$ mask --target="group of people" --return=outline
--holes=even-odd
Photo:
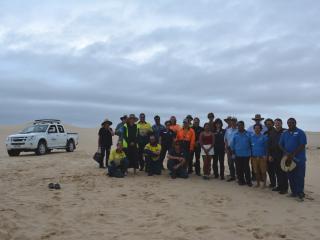
[[[107,119],[102,122],[98,142],[101,158],[99,162],[101,168],[107,168],[109,177],[126,177],[129,168],[133,168],[135,175],[137,170],[144,171],[150,176],[155,175],[160,175],[165,168],[165,159],[167,159],[167,166],[171,178],[185,178],[194,173],[206,180],[210,179],[213,170],[213,178],[225,180],[225,158],[226,155],[230,175],[226,178],[227,182],[237,181],[239,185],[253,186],[252,182],[256,180],[256,187],[270,188],[282,194],[287,194],[290,182],[291,196],[303,202],[305,196],[304,189],[306,154],[305,148],[307,143],[306,134],[296,126],[296,121],[293,117],[287,120],[288,129],[283,128],[281,119],[263,119],[259,113],[253,118],[254,124],[246,129],[244,122],[230,116],[224,119],[228,127],[223,128],[223,121],[215,118],[213,113],[208,114],[208,121],[201,127],[199,118],[188,115],[183,121],[182,127],[178,124],[175,115],[162,125],[159,116],[155,116],[153,125],[147,122],[145,114],[141,113],[138,119],[134,114],[124,115],[114,131],[111,127],[112,122]],[[117,135],[119,138],[115,149],[111,149],[113,135]],[[267,174],[271,183],[267,187]],[[203,162],[203,168],[201,174],[201,157]]]

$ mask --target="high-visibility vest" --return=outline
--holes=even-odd
[[[123,147],[126,148],[128,147],[128,142],[126,140],[128,137],[128,125],[126,124],[124,124],[123,129],[124,129],[122,143]],[[138,137],[139,130],[139,126],[137,124],[136,127],[137,125],[136,137]]]

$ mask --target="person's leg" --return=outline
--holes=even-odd
[[[189,156],[188,165],[188,172],[189,174],[193,173],[193,160],[195,153],[195,151],[191,151]]]
[[[159,175],[161,175],[163,165],[161,161],[160,160],[160,159],[154,162],[154,174]]]
[[[129,164],[129,162],[127,158],[124,158],[121,162],[120,168],[121,168],[122,173],[124,173],[124,175],[127,171]]]
[[[108,176],[113,177],[114,177],[116,172],[117,168],[114,164],[110,164],[108,167]]]
[[[138,152],[139,163],[140,171],[143,171],[145,166],[145,162],[143,157],[144,147],[145,149],[145,144],[142,142],[140,142],[138,146],[139,147]]]
[[[259,166],[258,159],[255,157],[251,157],[251,165],[254,171],[256,177],[256,181],[257,181],[256,187],[260,187],[260,179],[259,170]]]
[[[167,167],[169,171],[169,173],[173,178],[176,177],[176,170],[174,168],[175,164],[176,166],[176,161],[174,160],[168,160],[167,163]]]
[[[162,167],[164,170],[164,165],[163,165],[165,157],[166,157],[167,150],[168,150],[166,146],[162,145],[164,146],[161,146],[160,159],[161,165],[162,163]]]
[[[201,148],[199,145],[197,148],[196,146],[195,153],[195,159],[196,157],[195,164],[195,169],[196,175],[201,176],[200,163]]]
[[[263,182],[263,186],[266,187],[267,175],[267,159],[263,157],[261,157],[260,160],[260,165],[261,179]]]
[[[297,196],[296,181],[296,171],[297,169],[292,170],[294,171],[288,172],[288,177],[291,191],[291,195],[295,197]]]
[[[241,157],[236,157],[235,161],[236,165],[237,172],[238,182],[241,185],[245,184],[244,173],[244,167],[243,158]]]
[[[106,168],[107,168],[109,164],[110,149],[110,148],[109,146],[107,149],[106,147],[106,157],[105,155],[106,162],[106,166],[105,164]]]
[[[104,168],[104,160],[106,153],[106,147],[102,146],[101,147],[101,155],[99,167],[102,168]]]
[[[184,179],[188,178],[188,174],[186,168],[182,167],[179,167],[176,172],[176,176],[180,178],[184,178]]]
[[[228,165],[230,173],[230,176],[231,180],[235,180],[236,176],[234,175],[236,175],[236,171],[235,167],[236,163],[235,159],[233,158],[231,154],[227,153]]]
[[[219,156],[216,151],[215,154],[213,157],[213,164],[212,162],[213,173],[216,179],[217,178],[219,177],[218,166],[218,160]]]
[[[223,181],[224,177],[224,169],[225,171],[224,162],[225,152],[223,151],[221,151],[215,154],[218,155],[219,164],[220,168],[220,177]]]
[[[210,162],[208,160],[209,156],[205,155],[203,157],[203,168],[204,176],[203,176],[206,180],[209,176],[209,170],[208,168],[210,167],[208,163]]]
[[[304,190],[305,176],[306,166],[305,162],[302,162],[297,164],[296,184],[296,191],[298,195],[300,198],[304,198]]]
[[[276,183],[275,170],[275,166],[274,161],[268,161],[267,164],[268,173],[270,182],[270,187],[274,188],[275,186],[276,188]]]
[[[243,160],[243,166],[245,178],[246,182],[248,186],[252,186],[252,181],[251,176],[250,165],[249,161],[250,163],[250,157],[244,157]]]

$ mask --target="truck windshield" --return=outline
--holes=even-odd
[[[21,131],[21,133],[25,134],[28,133],[33,133],[46,132],[46,131],[48,127],[48,125],[36,125],[28,127]]]

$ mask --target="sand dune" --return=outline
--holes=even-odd
[[[109,179],[103,170],[99,170],[91,158],[96,149],[97,129],[83,129],[70,127],[71,131],[80,132],[80,145],[74,153],[67,153],[63,151],[56,151],[51,154],[39,157],[29,153],[18,157],[8,158],[4,144],[0,145],[0,240],[13,239],[21,240],[32,239],[131,239],[170,239],[174,240],[193,239],[320,239],[320,201],[319,172],[320,168],[319,153],[320,133],[310,133],[309,138],[308,165],[306,184],[306,191],[308,198],[303,204],[271,191],[244,187],[218,180],[204,181],[195,175],[186,180],[170,180],[165,172],[161,177],[148,177],[141,173],[137,176],[130,175],[124,179]],[[0,126],[0,138],[3,142],[7,135],[21,129],[23,126]],[[48,190],[47,184],[51,182],[58,182],[63,186],[60,191]]]

